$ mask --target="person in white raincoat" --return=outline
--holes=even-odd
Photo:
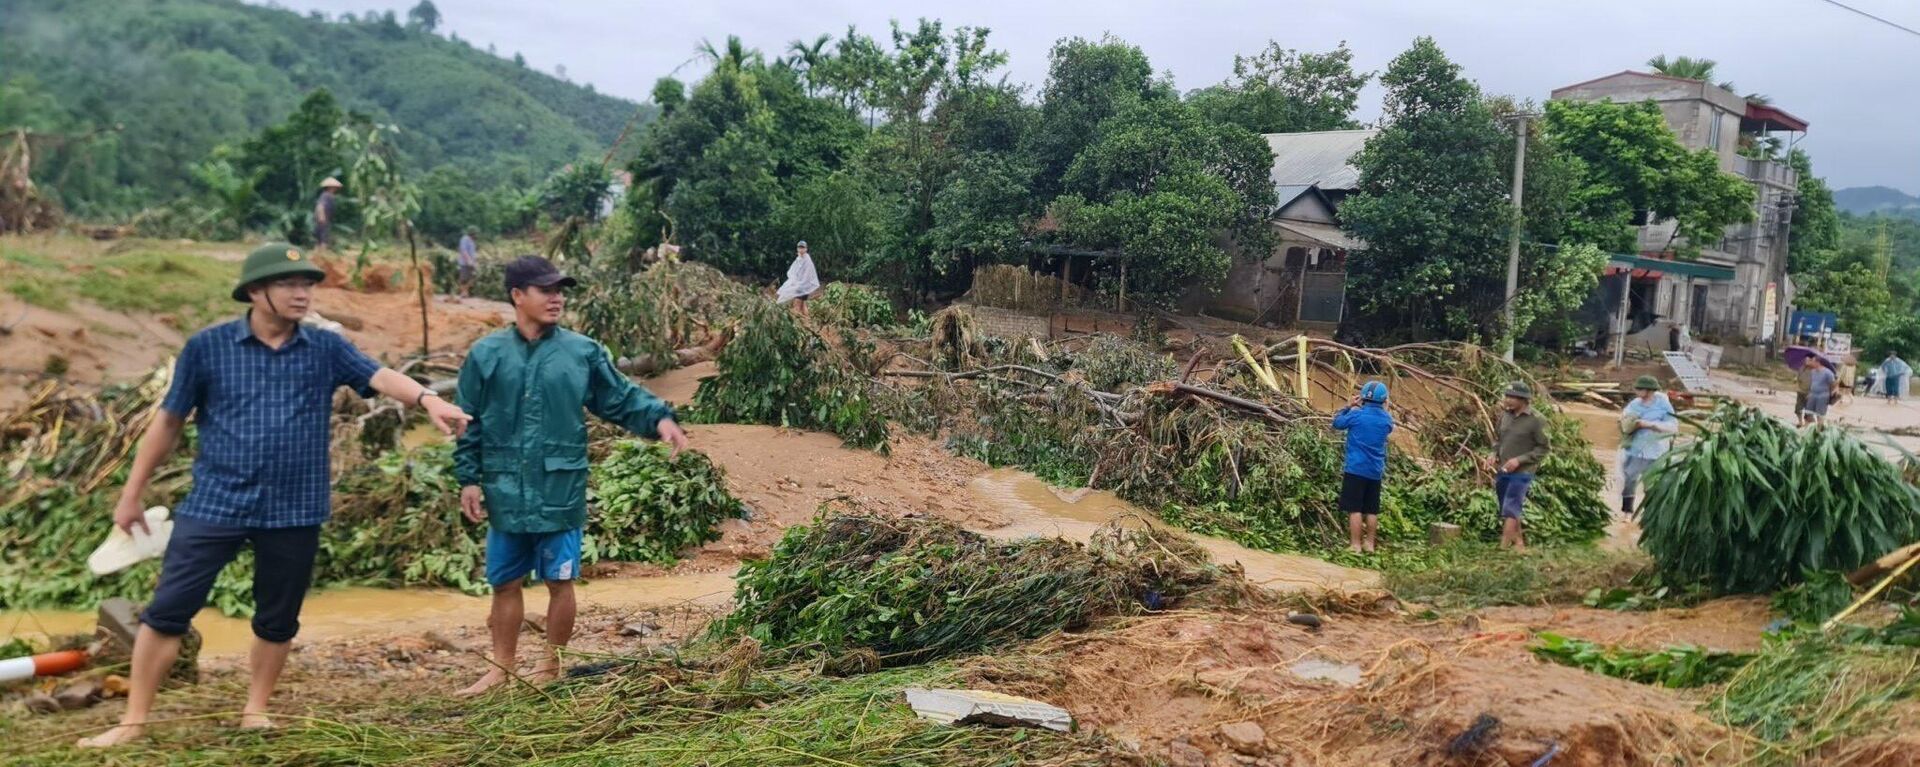
[[[808,252],[807,243],[803,240],[796,243],[797,256],[788,269],[786,281],[778,288],[777,303],[797,301],[797,311],[803,317],[807,317],[807,301],[812,294],[820,289],[821,285],[813,262]]]

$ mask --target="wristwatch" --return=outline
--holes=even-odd
[[[440,396],[429,388],[423,388],[420,393],[416,398],[415,406],[418,407],[423,406],[424,398],[428,396],[433,396],[437,398]]]

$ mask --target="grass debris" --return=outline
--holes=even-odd
[[[1746,729],[1757,740],[1743,745],[1749,750],[1742,764],[1767,765],[1830,764],[1895,764],[1876,760],[1897,755],[1884,740],[1898,733],[1896,703],[1910,703],[1920,692],[1920,653],[1912,649],[1835,641],[1812,633],[1771,642],[1705,707],[1711,716],[1722,723]]]
[[[743,565],[732,614],[713,624],[713,637],[748,636],[771,650],[787,649],[833,656],[869,652],[880,666],[898,666],[999,647],[1061,630],[1078,629],[1101,617],[1135,613],[1206,593],[1230,594],[1241,581],[1234,568],[1218,566],[1193,541],[1163,529],[1106,526],[1086,545],[1049,537],[993,540],[943,521],[853,513],[822,516],[809,525],[790,529],[768,559]]]
[[[116,755],[127,764],[165,764],[189,767],[244,764],[342,767],[374,764],[431,767],[647,765],[651,767],[898,765],[905,767],[1008,767],[1015,764],[1084,767],[1145,764],[1129,751],[1097,735],[941,725],[917,718],[902,698],[905,687],[960,687],[965,676],[951,664],[933,664],[840,678],[823,676],[804,664],[767,667],[738,663],[740,656],[718,645],[690,648],[681,656],[611,659],[611,672],[565,680],[538,691],[519,689],[469,702],[402,688],[382,690],[370,706],[365,685],[289,700],[301,712],[297,723],[265,737],[179,723],[154,728],[152,741],[127,747]],[[48,732],[43,718],[0,718],[0,762],[51,767],[100,764],[100,754],[70,748],[78,732]],[[164,704],[211,712],[244,697],[244,679],[236,678],[166,694]]]
[[[1589,546],[1540,547],[1518,552],[1478,542],[1461,542],[1441,548],[1388,553],[1379,560],[1388,590],[1403,600],[1443,609],[1475,608],[1504,605],[1582,604],[1597,593],[1603,597],[1620,590],[1638,595],[1651,567],[1651,560],[1635,552],[1612,551]]]

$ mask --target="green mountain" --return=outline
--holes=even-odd
[[[456,39],[435,35],[432,25],[409,13],[404,22],[392,12],[334,19],[226,0],[0,0],[0,130],[21,127],[47,135],[35,144],[35,179],[58,190],[68,207],[86,215],[121,214],[172,198],[192,188],[190,168],[218,144],[237,141],[283,119],[314,88],[328,88],[343,107],[400,127],[399,144],[408,168],[416,173],[443,166],[460,167],[488,184],[528,184],[584,154],[604,151],[641,106],[533,70]]]
[[[1920,197],[1909,195],[1897,189],[1883,186],[1854,187],[1836,190],[1833,195],[1836,206],[1841,210],[1858,215],[1882,213],[1920,217]]]

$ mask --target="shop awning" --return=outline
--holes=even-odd
[[[1671,260],[1622,254],[1609,254],[1608,270],[1625,269],[1633,270],[1637,276],[1642,271],[1653,273],[1669,274],[1721,281],[1732,281],[1735,275],[1733,269],[1696,262]]]

